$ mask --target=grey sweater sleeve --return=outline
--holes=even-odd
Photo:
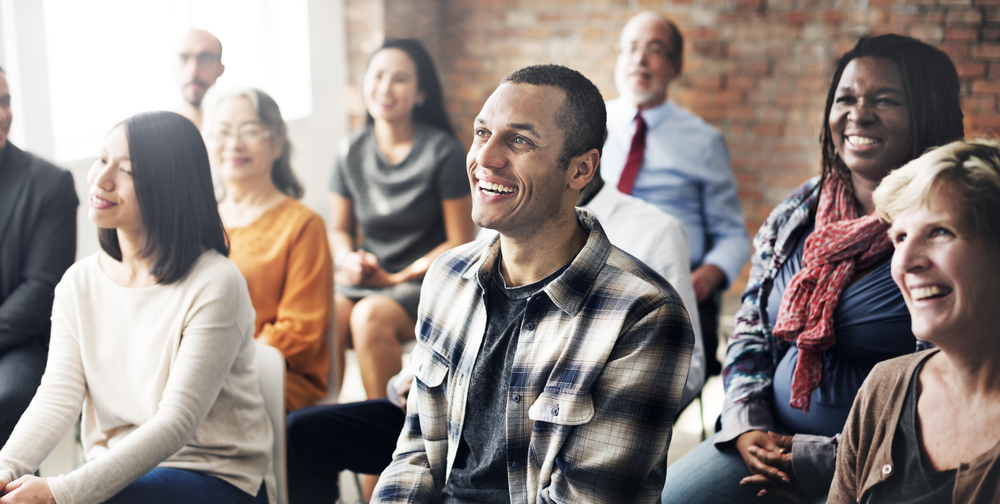
[[[834,476],[840,433],[833,437],[814,435],[797,434],[793,436],[792,453],[792,464],[795,477],[800,486],[808,497],[826,495],[830,488]]]

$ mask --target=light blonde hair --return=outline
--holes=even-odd
[[[901,213],[928,203],[932,190],[941,184],[964,208],[962,224],[967,232],[986,239],[1000,252],[1000,140],[982,138],[954,142],[932,149],[886,176],[872,195],[880,219],[890,223]]]

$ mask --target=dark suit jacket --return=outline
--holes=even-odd
[[[76,246],[76,210],[79,203],[71,174],[32,154],[23,151],[7,141],[0,170],[0,353],[30,340],[47,346],[49,337],[54,288],[68,267],[74,262]]]

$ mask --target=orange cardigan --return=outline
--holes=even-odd
[[[324,223],[321,217],[294,199],[289,199],[265,211],[257,220],[243,228],[227,228],[231,249],[229,258],[245,276],[256,315],[255,338],[281,350],[286,360],[287,369],[286,388],[286,408],[291,411],[314,404],[326,394],[328,369],[330,364],[327,336],[331,320],[333,289],[333,265]]]

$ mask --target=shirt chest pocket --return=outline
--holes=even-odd
[[[590,392],[558,391],[546,390],[537,398],[528,411],[528,415],[531,420],[551,423],[566,426],[575,426],[587,423],[594,417],[595,410]]]
[[[411,358],[414,362],[419,363],[415,371],[415,376],[418,381],[428,388],[435,388],[441,386],[447,376],[450,366],[448,361],[426,345],[418,344]]]

